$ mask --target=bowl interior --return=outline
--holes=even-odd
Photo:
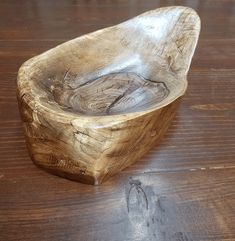
[[[184,94],[187,87],[186,77],[196,45],[200,29],[200,20],[193,10],[182,7],[171,7],[151,11],[115,26],[94,32],[69,41],[54,48],[36,57],[27,64],[27,74],[23,68],[21,72],[23,76],[19,82],[25,82],[27,87],[24,92],[31,93],[31,98],[41,101],[41,106],[46,106],[46,110],[52,109],[58,111],[62,111],[77,113],[82,115],[99,116],[121,114],[146,111],[166,106]]]
[[[143,76],[132,72],[122,72],[107,74],[97,78],[91,78],[87,81],[83,83],[82,82],[74,88],[72,83],[76,82],[76,75],[67,70],[65,74],[53,79],[49,79],[48,83],[51,83],[47,87],[47,92],[50,96],[50,100],[55,102],[63,109],[85,115],[103,115],[122,114],[132,112],[140,111],[155,105],[167,98],[169,91],[165,83],[144,78]]]

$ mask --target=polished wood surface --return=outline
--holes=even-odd
[[[112,1],[61,1],[17,1],[0,1],[0,155],[0,240],[30,241],[41,240],[80,240],[84,241],[97,240],[107,241],[168,240],[222,240],[230,241],[235,240],[235,117],[235,60],[234,51],[235,43],[234,12],[235,4],[234,0],[166,1],[145,0],[129,1],[120,0]],[[34,166],[29,157],[26,147],[16,99],[16,78],[18,69],[25,60],[68,40],[89,32],[118,23],[148,10],[167,5],[183,5],[192,7],[198,12],[202,22],[202,30],[199,42],[188,77],[189,86],[169,131],[161,143],[144,158],[98,187],[81,184],[50,175]]]
[[[149,11],[122,23],[90,33],[66,42],[26,61],[20,68],[17,80],[17,95],[25,133],[27,145],[31,157],[35,164],[57,175],[84,183],[97,185],[129,166],[144,156],[162,138],[169,126],[175,114],[179,99],[185,92],[187,88],[187,75],[200,32],[200,18],[192,8],[180,7],[165,7]]]

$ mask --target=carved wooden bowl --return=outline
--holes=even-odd
[[[150,11],[120,24],[91,33],[67,42],[27,61],[19,70],[18,79],[18,98],[28,147],[31,157],[36,164],[55,174],[90,184],[98,184],[109,177],[138,160],[162,137],[168,127],[176,109],[179,97],[183,95],[187,87],[186,77],[197,42],[200,29],[200,19],[193,9],[182,7],[168,7]]]

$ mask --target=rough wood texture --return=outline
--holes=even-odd
[[[177,241],[181,240],[200,241],[235,241],[235,235],[235,179],[235,148],[235,67],[234,49],[235,45],[235,35],[234,0],[137,0],[133,1],[115,0],[81,0],[77,1],[59,0],[44,0],[36,1],[0,0],[0,162],[0,240],[9,241],[154,241]],[[95,30],[114,25],[149,10],[168,5],[186,5],[195,9],[202,20],[202,29],[199,42],[188,76],[189,87],[165,136],[160,143],[143,158],[99,186],[85,185],[48,174],[33,164],[27,151],[15,93],[17,72],[21,64],[28,59],[68,40]],[[143,190],[147,197],[149,210],[146,211]],[[129,213],[127,206],[129,191]]]
[[[37,165],[42,167],[53,173],[89,184],[99,184],[104,180],[138,160],[153,147],[166,131],[175,112],[179,97],[183,95],[187,86],[186,77],[197,42],[200,29],[200,19],[194,10],[186,7],[166,7],[147,12],[139,16],[115,26],[97,31],[72,40],[27,61],[20,69],[18,76],[18,98],[28,146],[31,157]]]

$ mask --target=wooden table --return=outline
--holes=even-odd
[[[235,13],[235,0],[195,0],[181,1],[133,0],[129,1],[121,0],[83,0],[79,1],[73,0],[42,1],[30,0],[21,1],[13,0],[1,0],[0,5],[0,210],[0,240],[31,241],[140,241],[158,240],[158,241],[235,240]],[[17,71],[21,64],[27,59],[63,42],[83,34],[118,23],[148,10],[167,5],[184,5],[192,7],[198,11],[202,21],[202,29],[199,43],[188,78],[190,86],[170,129],[162,142],[145,157],[134,165],[112,178],[101,186],[84,185],[51,175],[34,166],[27,153],[15,95]]]

